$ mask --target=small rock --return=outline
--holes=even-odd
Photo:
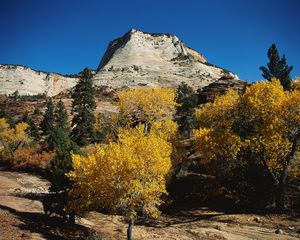
[[[276,229],[275,233],[278,234],[283,234],[283,230],[278,228],[279,229]]]
[[[291,226],[287,228],[290,230],[295,230],[295,227]]]
[[[218,225],[214,226],[215,229],[221,231],[221,227]]]
[[[260,218],[261,217],[256,217],[253,219],[255,222],[259,222],[258,223],[262,221]]]

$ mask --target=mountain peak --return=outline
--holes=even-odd
[[[203,55],[185,45],[176,35],[170,34],[147,33],[136,29],[131,29],[121,37],[110,42],[104,55],[99,64],[95,78],[97,85],[123,86],[150,85],[148,86],[163,85],[161,84],[173,86],[179,85],[183,81],[196,88],[203,87],[224,76],[224,74],[231,75],[232,78],[238,78],[234,74],[208,63]]]
[[[160,33],[149,33],[133,28],[122,36],[110,42],[93,78],[96,85],[101,86],[106,86],[114,88],[145,86],[163,86],[177,87],[181,82],[185,82],[196,89],[204,87],[220,79],[239,79],[236,75],[224,69],[208,63],[203,55],[185,45],[176,35]],[[75,85],[78,79],[78,75],[68,76],[63,76],[59,74],[40,71],[36,71],[30,68],[24,66],[0,65],[0,94],[10,94],[17,90],[22,95],[32,95],[46,92],[49,96],[53,96]]]
[[[164,33],[152,33],[144,32],[135,28],[131,29],[121,37],[118,38],[110,42],[105,53],[98,66],[98,70],[101,70],[113,57],[116,52],[120,52],[124,47],[127,51],[127,55],[132,55],[135,51],[135,58],[138,55],[142,55],[146,58],[154,54],[158,54],[159,51],[163,52],[160,57],[171,59],[185,56],[201,62],[206,62],[204,56],[192,49],[185,46],[185,45],[176,35]]]

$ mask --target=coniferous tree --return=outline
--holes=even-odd
[[[198,102],[197,97],[193,89],[185,83],[183,82],[178,86],[177,90],[177,94],[176,101],[179,105],[176,112],[177,118],[177,123],[178,123],[181,134],[187,133],[187,137],[189,138],[192,129],[195,128],[196,121],[195,118],[195,108]]]
[[[16,126],[15,122],[12,117],[11,114],[7,114],[5,110],[4,109],[0,109],[0,118],[5,118],[10,126],[11,128],[15,128]]]
[[[37,116],[41,115],[41,113],[40,109],[38,105],[36,105],[34,111],[33,115]]]
[[[82,146],[88,143],[93,137],[93,125],[95,121],[95,117],[93,113],[96,107],[95,96],[95,90],[93,85],[91,69],[85,68],[82,73],[79,81],[73,90],[72,96],[73,100],[72,107],[73,118],[72,123],[72,132],[71,134],[72,138],[77,144]]]
[[[54,112],[55,119],[54,120],[54,126],[50,132],[48,139],[48,148],[56,153],[54,157],[51,162],[51,173],[52,173],[50,190],[56,193],[56,197],[51,206],[52,212],[56,212],[64,216],[69,215],[69,220],[74,222],[74,214],[65,212],[64,208],[68,201],[67,189],[73,185],[66,176],[65,174],[72,170],[73,170],[71,157],[71,153],[81,154],[80,149],[76,143],[71,140],[69,131],[68,120],[67,122],[68,117],[66,109],[62,101],[59,101]]]
[[[286,58],[284,54],[282,58],[279,55],[277,48],[275,44],[271,44],[273,45],[268,49],[268,53],[267,54],[269,59],[269,63],[267,63],[267,67],[261,66],[260,69],[262,72],[262,76],[266,79],[270,81],[273,77],[274,78],[278,79],[281,83],[285,90],[290,90],[291,88],[291,83],[290,72],[292,71],[293,67],[294,66],[288,66],[286,62]]]
[[[60,127],[56,127],[50,135],[52,139],[53,149],[56,154],[51,163],[51,171],[53,175],[52,190],[56,191],[60,191],[65,189],[71,185],[65,175],[67,173],[73,169],[72,167],[71,152],[78,154],[80,153],[80,149],[71,139],[67,130]]]
[[[5,113],[4,109],[0,108],[0,118],[5,118]]]
[[[54,106],[51,98],[47,99],[46,110],[44,114],[44,117],[41,123],[41,128],[44,134],[45,135],[49,135],[53,129],[54,127]]]
[[[68,114],[65,107],[64,103],[60,100],[57,105],[56,107],[55,114],[56,123],[56,127],[60,127],[68,131],[69,131],[68,120]]]
[[[48,136],[47,141],[49,150],[55,150],[55,151],[61,147],[63,147],[63,144],[61,144],[62,139],[66,139],[66,135],[69,139],[70,137],[68,123],[67,121],[68,117],[66,109],[62,101],[60,100],[53,111],[53,115],[54,119],[53,120],[53,124]],[[66,150],[68,146],[68,144],[67,143],[66,146]]]
[[[39,141],[40,139],[40,135],[38,127],[36,125],[31,117],[30,118],[27,112],[26,114],[24,114],[22,118],[22,122],[24,122],[28,124],[29,126],[27,131],[28,133],[35,141]]]

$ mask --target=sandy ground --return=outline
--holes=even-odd
[[[78,219],[76,226],[68,226],[58,218],[49,218],[43,214],[43,206],[41,202],[38,198],[34,199],[25,194],[46,194],[48,191],[49,183],[40,177],[24,173],[11,172],[0,170],[0,239],[92,239],[126,239],[126,232],[127,224],[121,216],[109,215],[93,212],[89,213],[85,218]],[[285,215],[272,215],[262,216],[250,214],[225,214],[221,212],[217,212],[202,208],[202,209],[179,211],[171,215],[162,215],[158,220],[149,220],[137,221],[133,230],[134,239],[142,239],[146,240],[159,239],[182,240],[206,239],[211,240],[215,239],[242,240],[258,239],[263,240],[289,240],[300,239],[300,219],[296,219]],[[279,234],[274,233],[278,228],[283,231]],[[95,232],[96,237],[92,238],[91,232]]]

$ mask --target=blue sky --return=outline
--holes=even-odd
[[[84,67],[97,68],[109,42],[122,35],[130,29],[135,28],[148,32],[175,34],[190,47],[205,55],[208,61],[228,69],[236,73],[243,79],[253,81],[262,80],[259,66],[266,64],[268,60],[266,54],[268,48],[275,42],[281,54],[285,53],[288,64],[294,66],[291,77],[300,76],[300,0],[233,0],[229,1],[213,0],[199,1],[159,0],[98,1],[86,0],[82,1],[70,0],[28,0],[24,1],[10,0],[0,0],[0,63],[21,64],[40,70],[69,74],[81,71]]]

